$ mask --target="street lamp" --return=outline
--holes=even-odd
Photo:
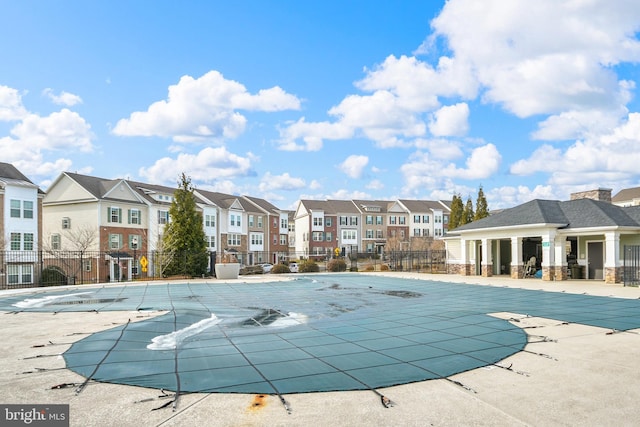
[[[133,236],[131,241],[132,247],[134,251],[134,279],[138,274],[137,253],[138,243],[138,238],[137,236]]]

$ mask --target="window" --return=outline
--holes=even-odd
[[[383,221],[382,216],[378,215],[377,217],[376,215],[376,225],[382,225],[383,223]]]
[[[128,212],[128,218],[129,224],[136,224],[140,225],[141,223],[141,211],[138,209],[130,209]]]
[[[281,218],[280,223],[280,228],[283,229],[287,229],[288,227],[288,219],[286,218]]]
[[[404,230],[400,230],[400,238],[403,239],[405,238],[405,232]]]
[[[13,250],[20,250],[21,248],[21,234],[19,233],[11,233],[10,238],[10,249]]]
[[[34,248],[34,234],[32,233],[24,233],[24,250],[33,250]]]
[[[273,237],[273,244],[276,245],[278,241],[278,236],[274,234]]]
[[[313,220],[313,226],[316,227],[322,227],[323,223],[323,218],[321,217],[314,217]]]
[[[448,224],[449,220],[449,215],[445,215],[443,216],[444,220],[444,224]]]
[[[389,224],[396,224],[396,216],[390,216],[389,219]]]
[[[23,203],[24,213],[23,211],[24,218],[29,219],[33,219],[33,202],[31,201],[24,201]]]
[[[333,240],[332,232],[329,232],[325,233],[325,241],[330,242]]]
[[[258,228],[262,228],[263,226],[263,218],[262,216],[258,216],[257,219],[257,226]]]
[[[274,217],[273,220],[273,228],[277,228],[278,226],[278,218]]]
[[[398,217],[399,223],[399,224],[403,225],[405,224],[405,220],[406,220],[404,216],[400,216]]]
[[[227,242],[228,246],[240,246],[241,244],[241,235],[236,233],[229,233],[227,236]]]
[[[88,272],[90,272],[92,269],[92,263],[91,259],[83,259],[83,271]]]
[[[20,200],[16,200],[12,199],[10,202],[10,217],[13,218],[20,218],[20,211],[21,213],[20,204],[21,204]]]
[[[419,215],[414,215],[413,220],[414,223],[420,223],[421,216]]]
[[[423,229],[423,237],[428,237],[429,235],[429,229]]]
[[[367,215],[365,221],[367,225],[373,224],[373,216],[371,215]]]
[[[164,211],[160,210],[162,211],[158,211],[158,223],[161,224],[167,224],[169,221],[169,213],[168,211]]]
[[[70,219],[71,218],[65,217],[63,218],[62,219],[62,229],[69,229],[71,228]]]
[[[428,215],[424,215],[423,218],[423,223],[429,224],[428,223],[430,222],[429,217]]]
[[[379,229],[377,230],[376,231],[376,238],[378,239],[382,239],[383,237],[383,230]]]
[[[322,232],[313,232],[312,235],[312,240],[315,241],[323,241],[323,237],[324,237]]]
[[[414,231],[413,235],[416,237],[419,237],[421,232],[419,228],[415,228]]]
[[[12,285],[25,284],[29,284],[33,283],[33,265],[29,264],[22,265],[18,264],[11,264],[7,266],[8,276],[8,283]]]
[[[343,241],[348,240],[356,240],[357,238],[357,234],[356,230],[342,230],[342,239]]]
[[[107,218],[109,223],[121,223],[121,210],[120,208],[112,207],[108,207],[108,218]]]
[[[215,227],[215,216],[213,215],[205,215],[205,226],[208,227]]]
[[[288,244],[287,237],[289,237],[285,234],[281,234],[280,237],[280,245],[286,245]]]
[[[109,234],[109,249],[113,250],[117,250],[121,248],[122,246],[122,235],[120,234]]]
[[[215,248],[215,236],[207,236],[207,246],[210,248]]]
[[[347,225],[348,217],[346,216],[342,216],[338,217],[340,218],[340,225]]]
[[[249,227],[253,227],[254,225],[254,215],[249,215],[248,218],[248,225]]]
[[[264,239],[263,234],[259,233],[251,233],[250,237],[251,241],[251,245],[263,245],[264,243]]]
[[[368,239],[372,239],[374,235],[374,233],[372,229],[367,229],[366,232],[366,238]]]
[[[441,223],[442,221],[442,220],[441,216],[437,215],[436,217],[435,215],[434,222],[437,223]]]
[[[60,234],[52,234],[51,237],[51,249],[56,250],[60,250],[61,248],[61,238]]]
[[[331,217],[327,217],[326,219],[325,217],[325,226],[327,227],[331,227],[332,225],[332,219]]]
[[[351,216],[350,221],[350,225],[356,225],[358,224],[358,220],[357,216]]]

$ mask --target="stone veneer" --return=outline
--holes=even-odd
[[[493,275],[493,264],[484,264],[482,265],[481,266],[481,276],[484,277],[492,277]]]
[[[615,268],[610,267],[606,267],[605,270],[605,283],[610,284],[618,283],[622,281],[622,279],[623,267],[613,267]]]

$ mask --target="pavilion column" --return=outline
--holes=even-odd
[[[524,277],[524,267],[522,259],[523,257],[523,241],[522,237],[511,237],[511,266],[510,270],[511,278],[516,279],[520,279]]]
[[[555,279],[555,243],[556,231],[551,231],[547,234],[542,236],[542,264],[541,262],[542,270],[542,279],[547,281]]]
[[[561,235],[555,237],[555,271],[554,280],[568,280],[568,268],[566,252],[566,236]]]
[[[605,272],[605,283],[609,283],[611,284],[620,282],[622,279],[622,273],[623,267],[620,258],[620,232],[607,232],[605,235],[605,262],[604,266]]]
[[[492,240],[484,238],[486,239],[482,239],[481,270],[481,276],[486,277],[491,277],[493,274],[493,267],[492,252],[491,248]]]
[[[460,274],[466,276],[470,275],[471,270],[470,266],[471,266],[469,258],[469,241],[462,238],[460,245],[461,257],[460,261],[461,263],[461,267]]]

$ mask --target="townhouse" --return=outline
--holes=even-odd
[[[426,249],[433,238],[440,238],[446,233],[450,208],[447,201],[406,200],[388,201],[382,200],[300,200],[294,215],[295,227],[295,249],[298,256],[323,257],[331,255],[337,248],[340,254],[363,253],[374,255],[383,255],[385,251]]]
[[[0,163],[0,246],[2,250],[0,261],[0,283],[1,287],[30,285],[38,282],[36,275],[37,252],[41,249],[42,225],[42,201],[45,194],[15,167],[9,163]]]

